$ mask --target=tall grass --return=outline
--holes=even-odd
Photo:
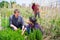
[[[28,40],[43,40],[42,32],[39,30],[34,30],[33,33],[32,33],[28,36]]]
[[[41,24],[42,27],[42,26],[46,34],[44,35],[51,36],[51,40],[54,39],[54,40],[57,39],[58,40],[58,37],[60,37],[60,16],[58,16],[59,14],[57,14],[58,12],[56,12],[54,9],[53,11],[52,10],[47,10],[46,11],[44,10],[44,12],[41,12],[41,18],[40,19],[37,18],[38,20],[37,21],[38,23]],[[0,11],[2,15],[1,15],[1,23],[2,23],[2,25],[4,28],[10,27],[8,26],[9,25],[9,17],[11,14],[13,14],[13,9],[1,9],[1,11]],[[19,10],[20,10],[21,14],[19,14],[23,16],[24,20],[26,20],[27,21],[28,18],[29,18],[29,16],[33,16],[33,14],[31,10],[27,10],[26,8],[20,8]],[[34,31],[34,33],[32,33],[29,35],[29,40],[31,39],[31,40],[33,40],[33,39],[36,40],[35,38],[36,38],[36,35],[35,36],[36,32]],[[38,36],[41,35],[38,33]],[[2,33],[3,31],[1,31]],[[52,14],[52,13],[54,13]],[[4,15],[6,15],[4,16]],[[6,10],[6,11],[5,10]],[[52,12],[51,12],[52,11]],[[50,12],[50,13],[49,12]],[[51,13],[51,14],[50,14]],[[55,14],[55,15],[54,15]],[[58,16],[58,17],[57,17]],[[53,18],[52,17],[53,17]],[[55,19],[54,19],[55,18]],[[6,32],[6,31],[5,31]],[[6,33],[7,34],[7,33]],[[5,35],[5,34],[4,35]],[[2,35],[1,36],[2,36]]]
[[[15,31],[8,28],[8,29],[1,30],[0,33],[0,40],[26,40],[23,38],[25,37],[21,35],[21,30],[19,30]]]

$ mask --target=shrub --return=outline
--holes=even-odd
[[[13,31],[15,30],[7,29],[3,29],[5,30],[1,30],[0,33],[0,40],[24,40],[24,38],[21,34],[21,30]]]
[[[42,34],[40,30],[34,30],[33,33],[30,34],[28,38],[28,40],[42,40]]]
[[[53,39],[57,39],[58,40],[58,39],[60,36],[60,18],[56,19],[54,19],[51,21],[51,25],[52,25],[50,30],[52,34],[51,34]]]
[[[1,22],[3,23],[1,25],[5,28],[7,28],[9,25],[9,18],[0,19],[3,20]]]

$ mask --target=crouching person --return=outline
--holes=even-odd
[[[30,29],[32,33],[34,31],[32,30],[40,29],[40,30],[43,34],[43,30],[41,26],[37,23],[37,19],[34,17],[30,17],[28,23],[27,21],[28,25],[25,26],[22,32],[22,36],[26,30],[29,35],[30,33]]]
[[[14,14],[10,16],[9,23],[10,21],[10,26],[13,30],[17,30],[18,28],[22,29],[22,27],[24,24],[23,18],[20,16],[19,15],[19,11],[20,10],[16,9],[14,10]]]

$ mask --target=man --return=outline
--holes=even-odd
[[[43,29],[42,28],[37,22],[36,18],[34,17],[30,17],[28,22],[27,22],[28,24],[29,25],[25,26],[22,32],[22,36],[26,30],[28,33],[29,35],[30,33],[30,29],[32,33],[33,31],[33,30],[37,29],[41,29],[40,30],[43,34]]]
[[[10,23],[10,27],[14,30],[17,30],[18,28],[22,29],[22,27],[24,24],[23,18],[20,16],[19,15],[19,11],[20,10],[16,9],[15,8],[14,13],[11,17],[10,15],[10,21],[9,19]]]
[[[40,14],[38,13],[40,13],[39,9],[39,5],[34,3],[33,2],[32,9],[34,13],[34,16],[37,17],[37,15],[40,19]]]

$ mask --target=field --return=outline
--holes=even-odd
[[[48,9],[42,9],[42,8],[40,8],[41,9],[40,16],[41,16],[41,18],[37,18],[38,21],[37,21],[42,27],[44,31],[43,39],[39,39],[39,40],[60,40],[60,11],[59,12],[60,8],[48,8]],[[1,14],[0,19],[1,19],[1,27],[2,27],[2,29],[0,33],[2,35],[0,37],[1,40],[5,40],[3,38],[5,38],[5,36],[6,36],[6,38],[8,38],[8,39],[6,39],[6,40],[9,40],[10,39],[10,40],[24,40],[25,35],[23,35],[24,37],[21,36],[21,39],[19,39],[20,36],[19,36],[19,32],[21,34],[20,31],[18,30],[18,32],[16,33],[16,31],[13,32],[11,29],[10,30],[8,25],[9,25],[9,17],[10,17],[10,15],[12,15],[14,10],[13,8],[9,9],[8,8],[0,8],[0,14]],[[24,8],[24,7],[22,7],[18,9],[20,10],[20,15],[22,15],[23,18],[25,22],[29,19],[30,16],[33,16],[33,13],[32,11],[31,8]],[[32,38],[28,40],[37,40]],[[39,35],[42,35],[42,34],[39,33],[39,30],[38,33]],[[18,36],[16,36],[14,37],[15,34],[14,33],[16,33],[16,35],[18,35]],[[15,39],[15,37],[17,37],[18,39]],[[34,33],[31,34],[30,35],[33,35]],[[11,38],[11,35],[12,35],[12,38]],[[31,36],[29,38],[34,36]],[[35,33],[36,31],[34,31]],[[6,36],[6,34],[8,35]],[[12,34],[14,34],[13,36]],[[42,38],[42,36],[40,38]],[[11,33],[13,33],[11,34]],[[5,34],[3,35],[3,34]],[[1,37],[3,37],[1,38]],[[35,38],[35,37],[34,38]]]

